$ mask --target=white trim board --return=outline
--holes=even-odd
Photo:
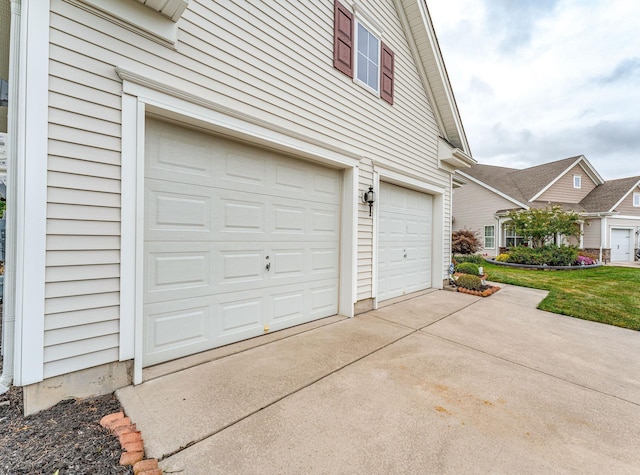
[[[152,115],[167,118],[183,124],[195,125],[205,130],[237,138],[246,142],[306,158],[343,170],[343,190],[340,271],[340,293],[338,311],[341,315],[352,317],[357,296],[357,209],[358,159],[348,151],[341,153],[316,141],[305,141],[302,137],[286,134],[284,130],[264,127],[255,120],[249,121],[237,114],[228,115],[222,106],[137,75],[130,75],[119,68],[119,73],[123,79],[123,109],[122,126],[124,131],[122,139],[122,181],[121,286],[120,359],[134,358],[134,385],[142,382],[143,323],[142,314],[144,195],[145,116]]]
[[[20,74],[18,87],[19,107],[17,122],[17,176],[15,185],[17,189],[15,261],[16,279],[16,361],[15,384],[22,386],[42,381],[44,373],[44,317],[46,246],[47,161],[48,145],[48,112],[49,0],[23,0],[21,20]]]

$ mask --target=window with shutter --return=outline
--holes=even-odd
[[[353,15],[349,10],[336,0],[334,6],[334,67],[353,79]]]
[[[354,14],[337,0],[334,0],[334,67],[389,103],[393,105],[394,87],[394,52],[380,40],[381,34],[368,27],[358,18],[354,18]]]

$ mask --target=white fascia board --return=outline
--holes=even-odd
[[[629,190],[609,211],[613,212],[632,192],[639,186],[640,186],[640,180],[634,184]]]
[[[584,156],[580,156],[580,157],[562,172],[553,180],[546,186],[529,200],[531,202],[535,201],[538,198],[551,187],[574,167],[584,159]]]
[[[614,215],[610,215],[611,218],[614,219],[633,220],[640,221],[640,216],[624,215],[620,215],[616,214]]]
[[[437,41],[424,0],[394,0],[395,8],[399,16],[404,32],[418,71],[424,91],[432,107],[435,120],[442,135],[448,136],[441,110],[433,93],[431,81],[427,69],[427,64],[436,64],[437,77],[442,83],[458,134],[465,152],[471,154],[470,149],[449,81]],[[421,27],[429,39],[429,45],[422,41],[419,46],[409,22],[405,5],[408,9],[411,4],[415,4],[419,10],[422,22]]]
[[[530,206],[524,203],[522,203],[506,194],[467,174],[457,169],[456,173],[486,189],[517,205],[517,206],[521,207],[529,210]]]
[[[20,110],[17,123],[17,179],[15,185],[18,192],[16,207],[16,276],[15,291],[16,295],[15,384],[22,386],[42,381],[44,373],[44,320],[45,298],[46,232],[48,141],[48,90],[49,26],[50,0],[22,0],[21,28],[20,73],[18,88]]]
[[[596,185],[600,185],[605,183],[605,181],[595,169],[585,156],[581,155],[580,157],[582,161],[581,165],[585,171],[596,184]]]

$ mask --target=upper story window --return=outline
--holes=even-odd
[[[634,192],[633,195],[633,206],[636,207],[640,207],[640,193],[636,192]]]
[[[371,91],[390,104],[393,104],[394,86],[394,52],[382,41],[381,36],[358,19],[354,18],[354,14],[337,0],[334,1],[334,67],[359,83],[364,85]]]
[[[580,189],[581,187],[581,176],[579,175],[574,175],[573,178],[573,187],[576,189]]]
[[[379,60],[380,42],[378,38],[361,23],[357,21],[357,31],[356,35],[357,43],[356,79],[365,84],[377,93],[379,90]]]

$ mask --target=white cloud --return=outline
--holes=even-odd
[[[640,13],[640,3],[623,0],[539,0],[532,2],[505,0],[427,0],[473,154],[482,163],[519,167],[532,165],[576,155],[584,154],[606,179],[640,174],[640,29],[636,26]]]

